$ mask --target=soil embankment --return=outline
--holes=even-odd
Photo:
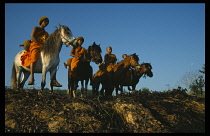
[[[23,133],[110,133],[114,132],[123,133],[205,133],[205,100],[196,100],[186,94],[181,94],[172,92],[166,93],[157,92],[151,93],[142,93],[136,92],[128,95],[124,95],[110,98],[106,98],[94,97],[70,99],[67,95],[43,93],[41,95],[37,95],[37,90],[25,90],[17,92],[10,89],[5,89],[5,133],[14,133],[12,132]]]

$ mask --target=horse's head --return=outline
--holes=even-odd
[[[67,43],[73,39],[74,39],[74,37],[70,29],[66,26],[59,24],[60,28],[59,28],[62,41],[62,42],[66,44]]]
[[[150,77],[153,77],[153,72],[151,71],[152,67],[150,63],[143,63],[142,65],[141,63],[141,67],[142,73],[143,73]]]
[[[95,42],[90,46],[88,48],[88,52],[91,58],[91,60],[97,64],[101,63],[102,62],[102,58],[101,53],[102,52],[100,47],[100,43],[98,46]]]

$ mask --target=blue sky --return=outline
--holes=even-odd
[[[156,3],[152,4],[148,3],[114,3],[116,4],[106,3],[101,4],[97,3],[39,3],[5,3],[5,85],[10,87],[10,80],[13,61],[16,54],[24,48],[18,46],[23,43],[23,41],[30,39],[33,27],[38,25],[39,18],[46,15],[50,21],[49,25],[45,29],[48,33],[52,33],[55,30],[59,23],[69,27],[75,37],[82,36],[86,39],[82,46],[86,48],[94,42],[101,45],[103,58],[106,52],[105,48],[110,45],[113,49],[113,53],[117,56],[118,61],[122,60],[122,54],[131,54],[135,53],[139,55],[140,63],[145,62],[151,63],[154,76],[151,78],[141,78],[137,86],[137,89],[144,87],[154,90],[160,91],[179,86],[186,87],[179,82],[185,73],[196,70],[201,69],[205,61],[205,3],[167,3]],[[70,56],[71,47],[67,47],[64,45],[61,50],[60,55],[60,62],[57,74],[57,80],[64,86],[60,89],[67,89],[67,71],[63,66],[63,64]],[[35,74],[35,87],[40,89],[41,79],[41,74]],[[95,63],[91,63],[94,73],[99,69]],[[48,72],[46,83],[46,87],[49,87],[49,74]],[[31,87],[27,85],[28,79],[26,83],[25,87]]]

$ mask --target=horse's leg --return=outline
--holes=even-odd
[[[17,83],[16,81],[17,85],[17,89],[20,89],[21,87],[20,81],[22,70],[23,72],[23,68],[21,66],[17,66],[19,67],[16,67],[16,71]]]
[[[74,81],[70,79],[69,82],[69,93],[70,97],[73,97],[73,93],[74,85]]]
[[[116,85],[115,87],[116,93],[116,97],[118,94],[119,86]]]
[[[103,84],[100,91],[100,95],[104,96],[104,89],[105,91]],[[96,89],[99,89],[99,85],[98,83],[98,88]],[[106,92],[107,92],[107,91],[106,90]]]
[[[11,84],[11,89],[15,89],[14,90],[19,88],[19,82],[20,78],[19,78],[21,71],[20,73],[20,69],[19,66],[14,66],[17,64],[13,63],[12,71]]]
[[[27,80],[30,74],[30,72],[23,69],[23,75],[22,79],[20,83],[20,88],[23,88],[25,83]]]
[[[88,68],[90,69],[89,76],[90,81],[90,85],[92,85],[92,83],[93,79],[92,81],[93,74],[93,70],[91,66]],[[87,80],[87,82],[88,82],[88,81]]]
[[[81,97],[83,97],[84,91],[84,80],[79,81],[81,82]]]
[[[74,99],[76,96],[76,92],[78,85],[78,80],[76,80],[77,81],[74,81],[73,87],[73,91],[72,91]]]
[[[46,75],[47,71],[46,67],[42,67],[42,76],[41,87],[41,91],[44,91],[44,88],[46,84]]]
[[[136,81],[135,79],[132,83],[132,91],[135,91],[136,85],[138,84],[139,80],[138,78]]]
[[[119,85],[120,87],[121,95],[123,92],[123,85],[121,84]]]
[[[137,84],[133,84],[132,87],[132,91],[136,91],[135,90]]]
[[[98,83],[94,77],[91,79],[93,79],[92,82],[92,95],[95,96],[96,95],[97,87]]]
[[[70,71],[71,73],[70,69],[71,70],[69,66],[68,71],[68,86],[67,95],[68,93],[70,97],[72,97],[71,94],[71,87],[72,89],[71,84],[71,77],[70,73],[71,75]]]
[[[85,80],[85,95],[87,98],[87,90],[88,86],[89,78]]]
[[[50,86],[49,90],[50,88],[50,93],[53,93],[53,85],[55,78],[56,74],[55,76],[56,72],[56,69],[52,69],[54,70],[50,70]]]

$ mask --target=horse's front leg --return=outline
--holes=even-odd
[[[122,95],[123,92],[123,85],[121,84],[119,85],[121,93]]]
[[[44,88],[46,84],[46,72],[47,72],[46,68],[43,67],[42,70],[42,76],[41,87],[41,91],[44,91]]]
[[[20,79],[22,71],[22,67],[19,67],[15,70],[18,71],[16,73],[17,81],[16,82],[18,91],[21,87],[20,80]]]
[[[73,88],[72,92],[74,99],[76,96],[76,92],[78,85],[78,80],[77,80],[75,81],[74,82],[73,86],[74,90]]]
[[[139,79],[135,79],[137,80],[133,80],[132,85],[132,91],[135,91],[136,87],[137,83],[138,85]]]
[[[108,91],[106,87],[106,90],[105,90],[103,84],[100,91],[100,95],[104,96],[104,90],[107,92]],[[99,84],[98,87],[97,89],[99,89]],[[97,90],[97,92],[98,92],[98,91]]]
[[[85,95],[87,98],[87,91],[89,79],[86,79],[85,82]]]

